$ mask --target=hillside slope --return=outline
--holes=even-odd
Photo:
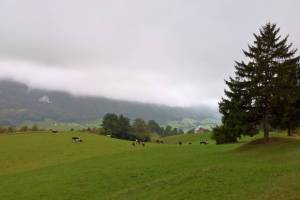
[[[225,199],[238,200],[243,199],[248,200],[260,200],[269,199],[286,200],[299,199],[300,191],[300,140],[291,138],[282,137],[272,138],[270,144],[266,145],[259,142],[245,143],[253,138],[244,138],[242,143],[223,145],[208,144],[204,145],[193,143],[192,145],[184,144],[180,146],[176,144],[152,144],[146,143],[146,147],[138,146],[132,146],[131,142],[112,139],[104,136],[82,133],[73,133],[51,134],[43,134],[32,134],[0,135],[0,146],[3,147],[0,153],[0,199],[10,200],[21,199],[39,200],[66,199],[79,200],[108,199],[112,200],[133,199],[170,199],[174,200],[185,199],[197,200],[202,199],[212,200]],[[72,142],[70,137],[74,134],[83,138],[84,143],[78,144]]]

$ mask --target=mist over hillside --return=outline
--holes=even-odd
[[[90,97],[74,96],[68,93],[64,92],[40,90],[41,89],[31,89],[25,85],[20,83],[4,80],[0,81],[0,124],[5,125],[17,125],[25,121],[42,121],[48,119],[52,119],[61,122],[74,122],[78,123],[91,121],[102,117],[107,113],[112,113],[123,114],[131,118],[141,117],[147,120],[153,119],[163,124],[169,121],[180,121],[186,118],[193,119],[199,121],[209,118],[218,119],[219,115],[217,110],[204,106],[192,107],[185,108],[181,107],[172,107],[160,105],[123,101],[97,97]]]

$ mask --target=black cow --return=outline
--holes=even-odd
[[[80,143],[84,141],[78,137],[72,137],[72,140],[75,142],[79,142]]]
[[[50,129],[51,133],[59,133],[57,132],[59,131],[55,130]]]
[[[208,144],[208,141],[206,140],[204,141],[200,141],[200,144]]]

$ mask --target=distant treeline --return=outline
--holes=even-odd
[[[36,125],[31,126],[33,127],[23,126],[19,128],[13,127],[15,126],[10,126],[6,127],[4,126],[0,126],[0,134],[3,133],[13,133],[20,132],[35,131],[43,131],[43,129],[41,129]]]
[[[96,127],[91,128],[81,129],[77,131],[83,131],[91,133],[96,133],[104,135],[109,135],[114,138],[130,140],[135,140],[137,139],[143,141],[150,141],[150,135],[154,133],[162,137],[167,136],[182,134],[185,132],[182,129],[174,128],[168,125],[165,127],[161,126],[154,120],[145,121],[145,120],[141,118],[137,118],[132,121],[127,117],[123,115],[118,115],[113,113],[109,113],[104,116],[103,121],[100,128],[94,128]],[[36,124],[30,127],[25,125],[19,128],[12,126],[0,126],[0,134],[3,133],[29,132],[36,131],[45,131],[45,129],[40,129]],[[71,127],[70,131],[75,131],[75,129]],[[187,131],[189,133],[192,131]],[[191,130],[194,132],[194,129]]]
[[[150,120],[147,122],[141,118],[137,118],[131,123],[129,118],[123,115],[118,115],[113,113],[109,113],[104,116],[102,124],[102,128],[99,133],[109,135],[112,137],[122,139],[133,140],[138,139],[144,141],[150,141],[150,133],[155,133],[161,136],[166,136],[173,135],[182,134],[185,132],[181,129],[173,128],[170,126],[163,127],[158,124],[155,120]]]

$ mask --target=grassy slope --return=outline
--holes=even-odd
[[[0,136],[0,199],[58,199],[173,199],[299,199],[300,193],[300,140],[283,138],[273,140],[271,144],[265,145],[243,143],[217,146],[213,144],[205,145],[199,145],[195,143],[188,145],[164,144],[166,145],[147,144],[145,148],[139,147],[132,147],[131,143],[100,136],[75,133],[68,133],[57,135],[44,134],[44,135],[35,134],[8,136]],[[166,142],[177,143],[178,138],[182,141],[197,141],[208,135],[193,135],[173,136],[169,138],[164,138]],[[71,135],[78,135],[84,139],[84,144],[73,144],[70,140]]]
[[[191,142],[195,144],[199,144],[200,141],[204,140],[208,140],[212,143],[215,143],[210,139],[211,137],[210,133],[202,133],[200,134],[187,134],[179,135],[169,136],[161,139],[166,143],[171,144],[178,144],[179,140],[180,141],[184,144],[185,143]]]
[[[0,136],[0,162],[2,163],[0,167],[0,174],[10,173],[10,172],[14,173],[20,171],[29,170],[55,164],[84,159],[84,158],[95,157],[101,155],[111,154],[116,152],[120,152],[128,150],[127,142],[120,140],[113,140],[107,137],[100,137],[96,135],[83,133],[73,132],[75,133],[60,133],[56,134],[42,133],[30,133]],[[83,144],[74,144],[71,139],[72,136],[80,136],[84,142]]]

